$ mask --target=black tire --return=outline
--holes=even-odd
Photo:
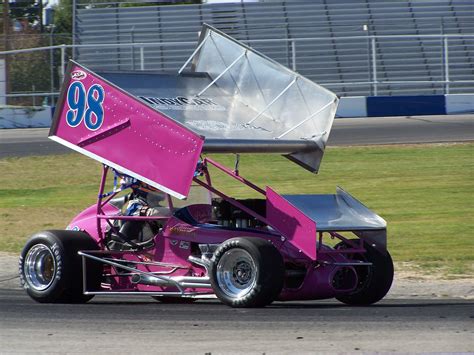
[[[356,266],[355,269],[359,280],[356,289],[350,293],[336,296],[336,299],[346,304],[360,306],[370,305],[379,301],[388,293],[392,284],[394,275],[394,271],[392,259],[388,251],[382,252],[364,242],[364,247],[367,253],[361,254],[350,254],[346,256],[350,259],[367,262],[371,262],[373,266]],[[347,248],[347,244],[341,242],[334,247],[340,249]]]
[[[80,250],[98,250],[97,244],[87,233],[78,231],[51,230],[37,233],[28,240],[20,255],[19,266],[20,279],[22,286],[31,298],[41,303],[84,303],[90,300],[93,296],[83,294],[82,259],[77,253]],[[89,262],[87,270],[88,289],[98,289],[100,281],[102,266],[95,262]]]
[[[258,238],[234,238],[226,241],[219,246],[212,257],[210,281],[216,296],[224,303],[232,307],[263,307],[269,304],[278,297],[282,289],[284,280],[284,266],[283,259],[279,251],[269,241]]]

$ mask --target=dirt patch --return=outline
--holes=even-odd
[[[470,274],[450,274],[441,269],[437,272],[433,270],[425,270],[415,263],[401,262],[395,264],[395,279],[388,297],[393,298],[453,298],[474,299],[474,277]]]
[[[8,289],[13,288],[20,288],[18,273],[18,260],[19,256],[15,254],[10,253],[0,252],[0,288]]]
[[[467,275],[461,275],[456,279],[442,279],[433,274],[426,274],[417,272],[417,266],[412,264],[398,263],[394,266],[396,270],[395,279],[387,298],[417,298],[421,299],[442,298],[451,298],[474,299],[474,277]],[[0,252],[0,287],[5,289],[20,288],[18,273],[18,255],[10,253]]]

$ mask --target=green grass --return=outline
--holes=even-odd
[[[278,155],[242,155],[240,167],[241,175],[261,186],[270,185],[280,193],[334,193],[336,184],[341,186],[387,220],[389,249],[396,261],[410,262],[422,266],[431,273],[441,272],[446,276],[474,273],[474,144],[452,144],[448,145],[425,145],[331,148],[327,149],[319,174],[313,175]],[[63,228],[75,214],[95,202],[101,170],[100,165],[88,158],[75,154],[41,157],[11,158],[0,160],[0,225],[2,233],[0,237],[0,250],[18,252],[29,234],[42,229]],[[231,195],[242,197],[251,196],[252,191],[223,174],[218,174],[214,179],[215,184]],[[233,166],[233,156],[215,155],[215,159],[229,166]]]

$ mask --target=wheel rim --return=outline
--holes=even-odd
[[[218,263],[216,274],[217,282],[221,290],[228,296],[232,298],[241,298],[250,293],[256,284],[257,276],[257,269],[251,255],[245,250],[236,248],[228,251],[221,257]]]
[[[28,252],[25,258],[24,269],[24,273],[27,283],[35,290],[42,291],[48,288],[53,282],[56,272],[56,262],[52,252],[45,244],[35,244]]]

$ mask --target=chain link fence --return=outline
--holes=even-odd
[[[50,33],[45,34],[35,33],[32,31],[29,33],[13,34],[6,36],[1,36],[2,49],[8,48],[8,51],[4,53],[3,57],[5,61],[6,81],[6,89],[7,97],[3,101],[9,105],[18,106],[37,106],[50,105],[54,104],[54,96],[50,93],[56,93],[59,89],[60,85],[61,49],[54,47],[58,43],[71,43],[71,36],[69,35]],[[67,57],[71,55],[71,49],[67,48],[64,56]],[[41,50],[30,51],[31,48],[41,48]]]

